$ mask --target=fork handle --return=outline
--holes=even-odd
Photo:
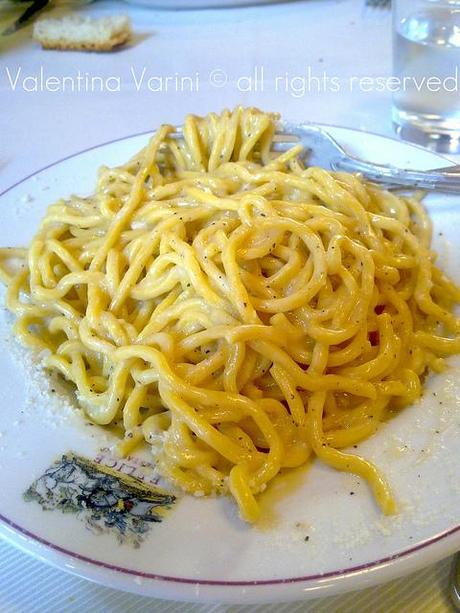
[[[451,193],[460,194],[460,173],[457,166],[452,168],[458,171],[454,172],[445,168],[426,171],[403,169],[368,162],[350,157],[342,157],[334,163],[334,170],[343,170],[349,172],[357,172],[363,174],[365,178],[377,183],[397,185],[404,187],[420,188],[424,189],[441,191]]]

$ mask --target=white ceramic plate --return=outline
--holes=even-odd
[[[130,518],[125,528],[131,536],[122,537],[123,517],[118,506],[110,515],[97,515],[97,504],[113,505],[106,491],[94,492],[94,478],[90,485],[93,508],[78,512],[44,511],[36,499],[26,502],[22,494],[62,454],[69,451],[94,459],[101,448],[111,444],[110,436],[87,424],[73,411],[62,407],[57,384],[44,377],[38,382],[21,364],[25,358],[11,336],[11,317],[4,310],[0,314],[0,534],[14,544],[45,561],[89,579],[121,589],[171,599],[234,602],[254,602],[291,600],[365,587],[416,570],[460,549],[460,454],[457,447],[460,428],[460,360],[452,359],[450,371],[430,378],[422,401],[406,410],[358,448],[359,453],[374,461],[386,474],[394,490],[401,511],[393,518],[382,518],[365,483],[352,475],[339,473],[315,462],[311,468],[277,480],[262,498],[265,520],[260,526],[250,527],[239,520],[233,502],[227,499],[180,498],[161,523],[148,524]],[[88,150],[59,162],[21,181],[0,196],[0,245],[23,245],[30,240],[48,204],[73,192],[83,194],[92,191],[98,166],[120,164],[147,142],[144,134]],[[446,160],[428,151],[382,137],[330,126],[329,131],[352,152],[377,161],[422,168],[446,166]],[[448,246],[458,244],[460,210],[457,197],[434,194],[427,201],[435,226],[434,241],[443,267],[459,279],[460,248]],[[42,493],[57,487],[62,494],[63,468],[58,476],[39,481]],[[131,460],[123,465],[123,471],[149,472]],[[136,548],[132,544],[135,539],[144,541]],[[70,488],[76,479],[66,476]],[[111,463],[106,451],[104,462]]]
[[[250,6],[264,4],[270,4],[280,2],[280,0],[124,0],[129,3],[145,6],[149,8],[171,10],[178,9],[189,10],[209,8],[234,8],[244,6]],[[282,2],[286,2],[288,0],[281,0]]]

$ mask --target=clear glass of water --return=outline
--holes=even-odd
[[[460,153],[460,0],[393,0],[393,70],[395,91],[393,99],[393,123],[398,134],[403,138],[445,153]]]

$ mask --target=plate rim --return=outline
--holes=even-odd
[[[21,526],[0,512],[0,535],[13,545],[51,565],[96,582],[142,594],[155,595],[171,599],[179,597],[183,600],[203,602],[216,600],[218,590],[224,588],[231,591],[220,602],[244,603],[255,602],[267,602],[259,590],[265,587],[280,588],[279,594],[270,593],[270,601],[293,600],[303,597],[312,597],[357,589],[402,576],[437,561],[448,554],[438,545],[452,543],[452,554],[460,545],[460,523],[453,526],[395,554],[358,565],[316,574],[275,579],[241,580],[228,581],[175,577],[125,568],[69,550],[48,540]],[[16,181],[0,193],[0,198],[26,181],[52,168],[79,156],[104,147],[154,133],[155,129],[127,135],[96,144],[58,159]],[[374,132],[330,124],[311,122],[315,126],[358,135],[370,135],[397,145],[419,150],[447,163],[446,165],[455,165],[454,161],[445,156],[424,147]],[[200,594],[186,589],[199,586],[212,591],[208,594]],[[52,552],[53,560],[37,552],[37,547],[43,547]],[[254,600],[245,592],[248,587],[259,588],[254,590],[259,596]],[[419,557],[414,561],[414,555],[421,550],[432,552],[431,556]],[[164,588],[165,584],[179,587],[182,593],[178,594]],[[149,581],[143,587],[135,582],[140,579]],[[120,586],[114,578],[123,577],[124,585]],[[110,579],[100,574],[105,572],[111,575]],[[292,588],[287,594],[283,588]]]
[[[327,579],[333,579],[339,577],[345,578],[350,575],[365,571],[374,570],[383,567],[390,562],[398,561],[458,533],[460,542],[460,523],[453,527],[448,529],[397,553],[374,561],[365,563],[352,567],[310,575],[277,579],[233,580],[228,581],[222,580],[194,579],[183,577],[175,577],[154,573],[150,573],[127,568],[92,558],[83,554],[79,554],[52,542],[17,524],[12,520],[0,513],[0,521],[21,535],[51,549],[55,552],[66,555],[79,561],[88,563],[97,567],[144,579],[163,581],[170,583],[174,583],[221,587],[271,586],[275,585],[304,583]]]

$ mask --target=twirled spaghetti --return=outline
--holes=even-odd
[[[302,465],[313,454],[334,468],[355,473],[366,478],[385,514],[396,508],[386,483],[375,467],[359,456],[340,451],[373,434],[389,413],[419,398],[425,372],[443,369],[445,355],[460,352],[460,322],[451,311],[454,303],[460,301],[460,290],[434,265],[429,220],[418,198],[391,194],[353,175],[303,167],[299,145],[276,157],[270,151],[277,118],[253,109],[237,109],[231,113],[186,118],[182,137],[178,138],[172,126],[161,126],[146,148],[121,168],[101,168],[95,194],[87,198],[75,197],[51,205],[28,250],[1,250],[2,276],[8,285],[7,306],[17,317],[15,331],[25,345],[47,351],[46,365],[75,384],[78,401],[95,424],[120,424],[125,434],[119,449],[125,453],[144,440],[153,446],[159,472],[176,485],[193,494],[232,493],[245,520],[256,521],[260,509],[255,497],[282,469]],[[21,271],[13,276],[5,264],[12,257],[25,258]]]

